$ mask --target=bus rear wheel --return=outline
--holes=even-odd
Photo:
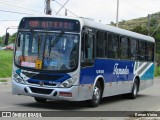
[[[136,78],[135,81],[133,85],[132,92],[130,94],[130,98],[135,99],[137,96],[138,92],[138,88],[139,84],[138,86],[138,80]]]
[[[92,98],[90,102],[92,107],[94,107],[98,106],[102,98],[102,88],[100,82],[98,81],[95,86],[94,89]]]
[[[131,93],[128,94],[128,98],[133,99],[135,99],[137,97],[139,86],[137,78],[136,77],[132,88],[132,89]]]
[[[35,101],[41,103],[47,102],[46,101],[47,99],[36,97],[34,97]]]

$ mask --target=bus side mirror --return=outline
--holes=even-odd
[[[7,45],[8,45],[9,35],[9,33],[6,33],[4,40],[4,44]]]

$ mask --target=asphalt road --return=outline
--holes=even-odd
[[[133,100],[129,99],[126,99],[120,96],[108,97],[103,99],[101,104],[98,107],[94,108],[88,107],[87,103],[85,102],[75,102],[57,101],[49,101],[45,103],[37,103],[32,97],[24,96],[12,95],[11,90],[11,84],[7,84],[7,85],[0,84],[0,111],[84,111],[82,112],[89,111],[136,111],[160,111],[160,78],[156,78],[154,81],[154,85],[144,90],[139,92],[139,94],[137,98]],[[91,113],[94,114],[94,113],[95,112]],[[102,120],[104,119],[99,119]]]

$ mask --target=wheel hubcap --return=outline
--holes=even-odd
[[[99,88],[97,87],[95,87],[93,95],[94,95],[94,101],[97,102],[99,101],[101,93]]]
[[[133,92],[135,97],[137,93],[137,84],[135,84],[134,87],[134,91]]]

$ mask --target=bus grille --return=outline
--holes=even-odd
[[[51,89],[46,89],[38,88],[30,87],[30,88],[33,93],[46,94],[51,94],[53,90]]]
[[[38,80],[33,80],[35,81],[31,80],[27,80],[27,81],[29,84],[40,85],[40,81]],[[58,85],[57,83],[52,83],[54,82],[49,83],[45,81],[43,81],[43,85],[48,86],[54,86],[54,87]]]

